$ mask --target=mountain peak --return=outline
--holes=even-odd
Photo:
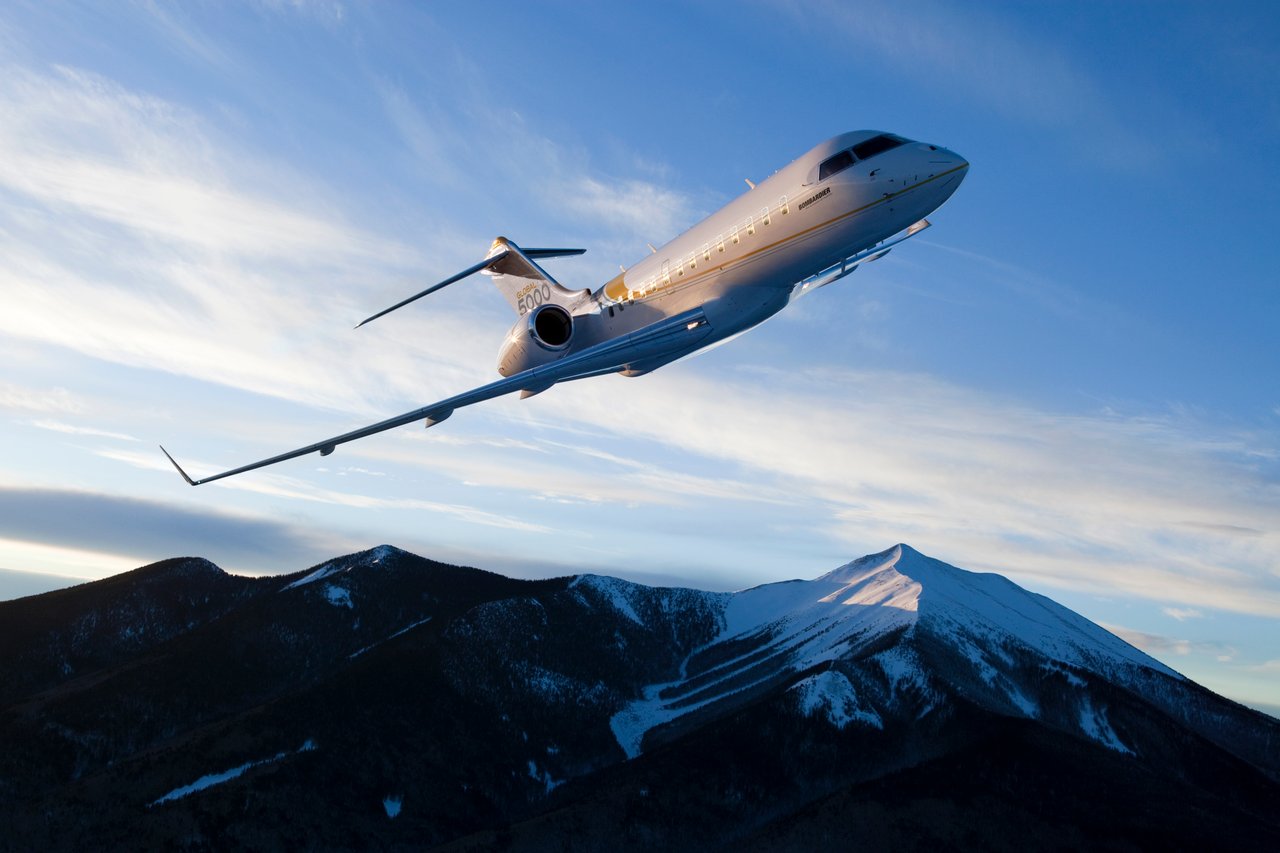
[[[214,563],[202,557],[179,557],[162,560],[139,568],[124,574],[137,578],[219,576],[227,573]]]
[[[883,551],[858,558],[819,577],[813,583],[822,589],[837,584],[840,589],[818,596],[823,602],[839,600],[846,604],[887,604],[909,610],[917,610],[920,596],[935,586],[952,586],[957,575],[969,573],[923,554],[902,542]]]
[[[1181,680],[1177,673],[1079,615],[996,574],[968,572],[901,545],[859,558],[814,580],[773,583],[734,593],[715,605],[723,608],[719,635],[682,664],[682,679],[657,686],[616,714],[610,723],[620,746],[630,757],[640,753],[647,733],[674,724],[691,711],[726,710],[751,700],[756,692],[820,668],[853,665],[867,656],[894,685],[888,692],[898,694],[900,684],[912,683],[920,701],[919,714],[927,714],[941,690],[922,675],[928,669],[922,659],[946,659],[946,681],[1001,712],[1034,719],[1041,713],[1041,672],[1058,668],[1078,680],[1088,673],[1119,684],[1140,684],[1152,673]],[[829,701],[836,682],[828,678],[819,694]],[[1081,719],[1094,720],[1092,712],[1081,711]]]
[[[866,584],[876,575],[876,584],[914,590],[920,620],[930,632],[946,636],[959,647],[988,644],[994,633],[1004,636],[1001,642],[1020,644],[1056,660],[1108,674],[1117,666],[1138,666],[1180,679],[1181,675],[1081,616],[1046,597],[1026,590],[999,574],[967,571],[928,556],[903,543],[886,550],[854,561],[820,578],[853,586]]]

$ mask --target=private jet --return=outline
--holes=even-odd
[[[484,260],[362,321],[356,328],[477,273],[490,277],[518,317],[498,350],[497,381],[365,427],[201,479],[192,479],[162,446],[161,450],[189,485],[199,485],[314,453],[329,456],[338,445],[418,421],[432,428],[461,408],[517,391],[522,398],[541,393],[559,383],[613,373],[631,377],[643,375],[692,353],[727,340],[763,322],[796,299],[839,280],[930,226],[928,217],[956,192],[970,165],[963,157],[943,147],[874,130],[841,134],[818,145],[757,185],[748,180],[748,191],[636,263],[596,290],[568,290],[537,263],[549,258],[583,254],[583,249],[523,248],[503,236],[494,240]]]

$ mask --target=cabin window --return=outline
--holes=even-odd
[[[725,243],[723,234],[718,234],[716,239],[717,245],[717,251],[721,253],[725,252]]]
[[[689,256],[686,257],[684,264],[688,266],[691,271],[696,269],[696,265],[697,261],[696,254],[691,252]]]
[[[763,224],[767,226],[771,224],[771,217],[769,209],[765,207],[761,209],[761,214],[760,218]]]
[[[664,260],[662,264],[662,279],[665,285],[670,285],[672,280],[670,272],[669,261]]]
[[[710,243],[704,243],[702,247],[702,253],[704,261],[709,261],[710,257]]]
[[[754,235],[756,232],[755,226],[753,218],[749,216],[746,221],[746,231],[748,235]]]
[[[739,244],[739,230],[736,224],[731,230],[730,237],[732,244],[737,245]]]
[[[785,215],[789,213],[789,208],[788,199],[786,195],[780,197],[778,208],[781,214]]]
[[[888,134],[884,134],[865,141],[854,146],[852,150],[854,155],[860,160],[864,160],[907,143],[906,139]]]
[[[851,152],[846,150],[828,159],[821,164],[819,171],[819,180],[824,180],[831,176],[852,166],[855,161]]]

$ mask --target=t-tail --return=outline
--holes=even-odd
[[[541,305],[551,303],[571,310],[573,306],[589,296],[590,290],[573,291],[562,286],[535,262],[533,258],[543,258],[579,254],[585,250],[561,249],[522,249],[504,237],[497,237],[492,244],[486,260],[492,261],[480,271],[492,278],[494,284],[519,316],[525,316]]]

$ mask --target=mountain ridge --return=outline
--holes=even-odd
[[[0,737],[14,747],[0,757],[0,818],[13,828],[11,849],[67,849],[94,839],[131,840],[144,825],[155,843],[184,848],[309,846],[478,849],[552,845],[587,826],[605,833],[580,840],[640,850],[660,841],[679,849],[810,841],[832,828],[829,804],[918,816],[946,773],[977,766],[984,804],[1020,824],[1063,792],[1034,762],[1070,777],[1068,807],[1046,826],[1077,826],[1088,842],[1154,842],[1168,831],[1140,816],[1120,818],[1113,834],[1088,815],[1112,806],[1085,782],[1090,772],[1106,773],[1125,797],[1171,817],[1183,839],[1240,840],[1240,847],[1280,840],[1280,724],[1205,690],[1075,613],[995,575],[966,572],[901,545],[852,561],[820,576],[728,593],[650,586],[595,574],[526,581],[440,563],[385,545],[272,578],[239,578],[195,557],[165,561],[94,584],[0,604]],[[964,785],[957,786],[948,826],[963,836],[995,844],[999,829],[978,826]],[[1204,820],[1185,827],[1167,792],[1175,790]],[[905,817],[894,839],[919,843]],[[640,814],[634,832],[606,828]]]

